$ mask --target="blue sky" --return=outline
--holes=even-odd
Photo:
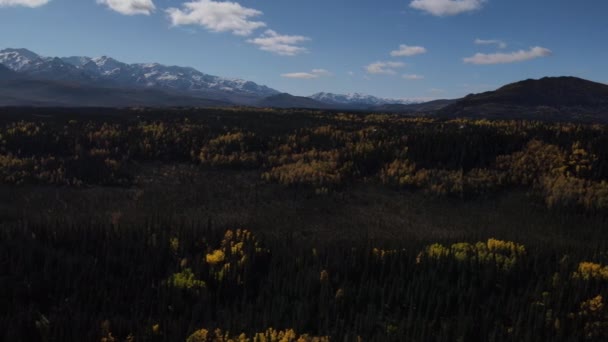
[[[125,62],[152,62],[193,67],[203,72],[220,76],[243,78],[297,95],[308,95],[320,91],[339,93],[358,92],[393,98],[456,98],[470,93],[494,89],[504,84],[523,79],[547,76],[570,75],[608,83],[608,1],[602,0],[241,0],[234,2],[203,0],[0,0],[0,48],[23,47],[45,56],[108,55]]]

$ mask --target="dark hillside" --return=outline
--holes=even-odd
[[[0,65],[0,81],[18,78],[19,76],[17,73],[11,70],[5,66],[1,64]]]
[[[299,108],[322,109],[329,109],[333,107],[328,104],[306,97],[293,96],[287,93],[283,93],[281,94],[275,95],[267,97],[262,100],[257,104],[259,107],[282,108]]]
[[[531,79],[506,85],[495,91],[469,95],[454,104],[448,106],[440,111],[440,116],[461,117],[516,118],[548,119],[565,120],[595,120],[604,121],[608,120],[608,85],[573,77],[547,77],[537,80]]]
[[[54,81],[29,79],[11,71],[7,72],[7,76],[2,76],[6,68],[0,70],[0,106],[28,106],[85,107],[117,107],[140,106],[166,107],[173,106],[226,106],[231,104],[223,101],[206,99],[171,93],[156,89],[127,89],[112,87],[102,87],[86,85],[74,82]]]

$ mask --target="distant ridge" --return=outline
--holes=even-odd
[[[309,97],[315,100],[339,107],[354,107],[362,109],[391,104],[405,105],[423,102],[421,101],[383,98],[359,93],[338,94],[323,92],[313,94]]]
[[[260,107],[287,108],[297,108],[320,109],[330,109],[334,108],[332,105],[325,103],[306,97],[293,96],[287,93],[284,93],[275,95],[266,98],[255,104]]]
[[[517,118],[545,119],[554,120],[573,120],[608,121],[608,85],[573,77],[546,77],[538,80],[530,79],[506,85],[494,91],[468,95],[464,98],[440,110],[438,114],[445,117],[500,118],[504,119]]]
[[[454,100],[448,99],[442,99],[438,100],[434,100],[426,102],[407,104],[387,104],[379,106],[373,107],[372,110],[377,112],[400,113],[410,113],[408,114],[417,113],[429,113],[437,111],[442,109],[449,105],[454,103],[458,101],[458,99]]]
[[[136,106],[159,107],[189,106],[194,107],[211,107],[230,106],[230,103],[219,101],[173,94],[157,89],[135,89],[109,88],[56,81],[21,78],[5,79],[1,76],[2,72],[0,71],[0,106],[47,107],[132,107]]]

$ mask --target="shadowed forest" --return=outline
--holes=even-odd
[[[395,115],[288,110],[232,109],[115,110],[103,109],[14,109],[0,111],[0,340],[13,341],[604,341],[608,340],[608,140],[608,126],[561,122],[413,118]]]

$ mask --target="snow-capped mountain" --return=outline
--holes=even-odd
[[[51,87],[55,89],[62,89],[68,92],[66,86],[87,89],[99,95],[87,103],[104,104],[99,99],[103,98],[103,89],[112,89],[107,93],[116,94],[135,92],[141,101],[132,102],[137,104],[146,103],[142,100],[156,91],[164,92],[162,98],[169,99],[164,103],[180,103],[189,104],[208,103],[262,106],[272,106],[276,103],[283,107],[304,107],[366,110],[387,105],[406,105],[421,102],[413,100],[378,98],[374,96],[357,93],[343,95],[323,92],[310,96],[308,102],[301,97],[277,96],[282,93],[271,88],[241,79],[224,78],[203,73],[191,67],[169,66],[156,63],[142,63],[128,64],[107,56],[95,57],[78,56],[62,57],[44,57],[26,49],[0,49],[0,63],[24,79],[55,82]],[[118,101],[107,103],[131,103],[123,98]],[[215,102],[200,102],[200,100],[207,100]],[[60,94],[59,90],[53,94]]]
[[[122,87],[155,88],[211,98],[232,100],[236,102],[246,102],[273,95],[280,94],[277,90],[249,81],[238,79],[231,79],[205,74],[195,69],[187,67],[167,66],[158,63],[136,64],[127,64],[106,56],[93,58],[76,56],[60,58],[44,57],[25,49],[6,49],[0,51],[0,63],[15,71],[41,79],[75,81],[80,82]]]
[[[83,82],[91,81],[91,77],[81,70],[65,62],[58,58],[42,57],[26,49],[6,49],[0,51],[0,63],[12,70],[16,72],[25,74],[38,79]]]
[[[19,72],[23,71],[29,67],[33,63],[41,57],[26,49],[12,49],[8,49],[0,50],[0,63],[13,70]]]
[[[392,99],[375,97],[375,96],[358,93],[344,94],[336,94],[323,92],[319,92],[310,96],[312,99],[330,104],[338,105],[359,106],[370,106],[368,107],[379,106],[389,104],[409,104],[418,103],[419,101],[399,99]]]
[[[61,60],[69,64],[73,65],[77,67],[81,67],[83,66],[90,61],[91,61],[91,58],[87,57],[71,56],[73,57],[62,57]]]

